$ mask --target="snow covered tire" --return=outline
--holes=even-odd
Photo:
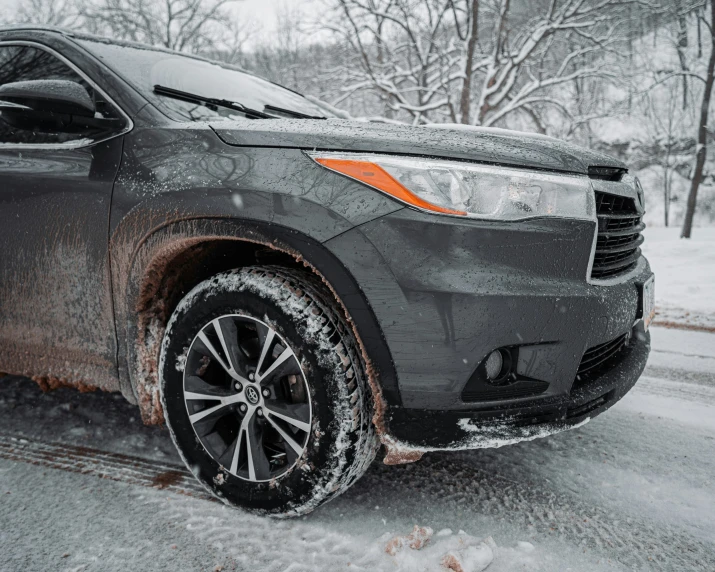
[[[372,401],[362,358],[353,335],[335,300],[321,282],[307,272],[281,267],[248,267],[219,274],[197,285],[178,305],[168,324],[162,345],[159,365],[162,406],[172,438],[187,466],[207,489],[228,504],[274,516],[296,516],[305,514],[345,491],[366,471],[380,446],[372,420]],[[304,389],[296,372],[276,382],[262,380],[261,375],[282,375],[275,363],[284,357],[287,370],[299,363],[305,382]],[[288,407],[300,409],[304,425],[290,417],[280,417],[272,399],[289,399]],[[234,331],[240,351],[228,349],[226,340],[233,339]],[[199,400],[208,393],[195,393],[196,385],[217,396]],[[260,365],[269,351],[275,365]],[[259,346],[274,344],[274,350],[259,350]]]

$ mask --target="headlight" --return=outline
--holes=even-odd
[[[309,154],[315,161],[329,169],[366,184],[420,210],[459,216],[499,220],[518,220],[537,217],[556,217],[595,220],[595,204],[594,195],[588,178],[572,175],[559,175],[521,169],[473,164],[464,162],[388,156],[384,155],[313,152]]]

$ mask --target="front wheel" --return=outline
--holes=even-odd
[[[160,367],[162,400],[166,420],[174,441],[184,461],[203,485],[228,503],[264,513],[288,516],[305,514],[344,491],[361,476],[376,455],[378,444],[371,418],[371,402],[362,360],[349,327],[319,282],[307,273],[276,267],[251,267],[219,274],[197,285],[180,303],[169,321],[161,348]]]

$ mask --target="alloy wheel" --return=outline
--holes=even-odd
[[[214,319],[203,326],[193,340],[187,355],[183,378],[184,398],[189,419],[197,438],[212,458],[231,474],[246,481],[261,482],[277,478],[289,471],[303,454],[308,441],[312,418],[311,402],[305,375],[293,350],[275,329],[258,319],[246,315],[228,314]]]

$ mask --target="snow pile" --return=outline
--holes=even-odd
[[[178,523],[200,543],[219,552],[241,570],[289,570],[312,572],[343,570],[382,572],[493,572],[516,570],[550,570],[551,555],[545,550],[538,550],[529,542],[512,540],[513,546],[499,546],[492,537],[473,536],[462,530],[456,533],[447,528],[435,533],[429,526],[416,525],[407,533],[408,528],[373,537],[359,515],[350,520],[350,529],[356,524],[358,528],[351,533],[312,518],[298,521],[267,519],[192,501],[177,503],[167,501],[158,490],[144,495],[148,502],[164,509],[173,508],[166,515],[167,519]]]
[[[387,544],[384,552],[393,558],[397,570],[411,571],[448,570],[455,572],[480,572],[486,569],[493,561],[496,544],[490,536],[484,540],[480,540],[461,531],[455,536],[449,528],[438,532],[434,541],[432,528],[415,525],[413,531],[409,535],[393,537]]]
[[[715,228],[694,228],[692,238],[688,240],[679,239],[680,228],[647,228],[644,232],[645,241],[642,248],[655,273],[656,323],[672,322],[709,327],[715,327]]]
[[[413,530],[410,534],[403,536],[397,536],[388,542],[385,548],[385,552],[393,557],[405,547],[408,547],[414,550],[420,550],[429,542],[433,535],[433,530],[429,527],[420,527],[416,524]]]

